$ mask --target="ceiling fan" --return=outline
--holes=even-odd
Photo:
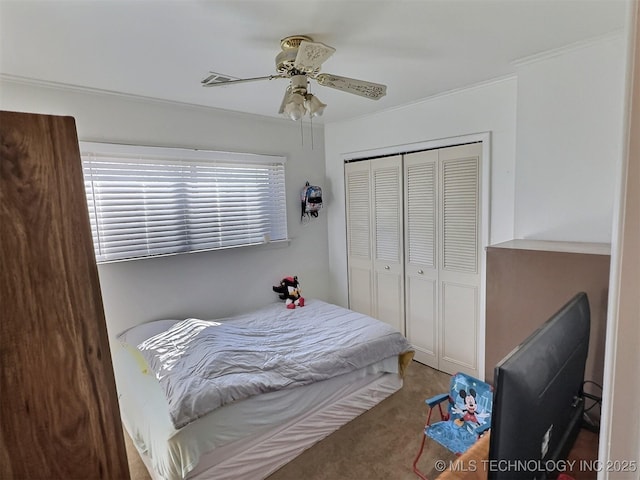
[[[294,35],[281,39],[281,50],[275,58],[276,74],[267,76],[242,79],[234,79],[213,73],[205,78],[201,82],[204,87],[210,87],[263,80],[270,80],[284,78],[289,79],[290,83],[285,92],[279,111],[295,122],[300,119],[308,112],[311,118],[322,114],[326,105],[308,91],[310,78],[321,85],[374,100],[378,100],[386,94],[386,86],[384,85],[320,72],[321,65],[334,53],[335,49],[322,43],[314,42],[310,37],[302,35]]]

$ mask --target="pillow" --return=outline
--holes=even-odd
[[[134,326],[120,333],[115,337],[122,343],[126,343],[135,347],[153,336],[167,330],[180,320],[156,320]]]
[[[145,375],[150,373],[148,365],[145,359],[141,353],[136,347],[131,345],[127,343],[121,343],[122,347],[131,355],[136,362],[137,366],[141,373],[145,374]]]
[[[120,333],[116,337],[119,341],[121,346],[135,361],[140,372],[144,374],[149,374],[150,370],[145,358],[138,349],[137,346],[149,338],[168,329],[179,321],[177,320],[157,320],[134,326]]]

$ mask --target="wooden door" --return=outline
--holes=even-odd
[[[0,478],[128,479],[129,475],[97,270],[93,248],[74,118],[4,112],[0,112],[0,251],[2,268],[0,288],[3,310],[0,322],[0,389],[1,395]]]

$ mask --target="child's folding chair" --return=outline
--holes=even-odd
[[[426,476],[418,469],[417,464],[423,452],[427,436],[435,440],[449,450],[459,455],[463,453],[485,432],[490,428],[493,399],[492,387],[488,384],[468,375],[462,373],[458,373],[451,378],[450,391],[425,400],[429,408],[420,449],[413,463],[413,470],[422,480],[427,480]],[[431,417],[433,410],[437,405],[440,415],[441,421],[431,424]],[[443,401],[448,401],[447,413],[443,412],[442,405]]]

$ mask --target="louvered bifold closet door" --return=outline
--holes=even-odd
[[[404,270],[403,247],[403,188],[402,155],[393,156],[371,160],[373,229],[373,283],[374,317],[387,323],[404,334]]]
[[[405,205],[405,256],[406,334],[408,339],[415,348],[415,360],[438,369],[438,268],[437,262],[438,254],[437,230],[438,190],[438,150],[431,150],[404,155]]]
[[[345,170],[346,211],[349,303],[349,308],[355,311],[369,315],[374,315],[374,309],[372,297],[373,287],[372,266],[371,209],[370,166],[368,161],[346,163]]]
[[[480,294],[480,243],[479,238],[480,198],[480,162],[482,150],[481,143],[439,149],[440,176],[440,205],[439,234],[440,238],[439,253],[440,339],[440,352],[439,369],[452,374],[459,371],[477,375],[478,367],[477,359]]]

